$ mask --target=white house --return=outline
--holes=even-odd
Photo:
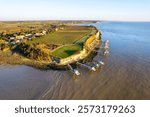
[[[23,36],[16,36],[16,39],[23,40],[25,36],[21,35]]]
[[[36,33],[35,35],[36,37],[40,37],[44,35],[43,33]]]
[[[42,32],[45,36],[47,32],[44,30]]]

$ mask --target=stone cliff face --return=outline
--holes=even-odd
[[[101,39],[100,34],[100,33],[98,30],[97,32],[89,37],[84,44],[83,50],[82,50],[78,53],[68,57],[64,59],[61,59],[59,64],[56,65],[60,66],[64,66],[68,64],[74,63],[80,60],[82,60],[88,56],[91,52],[92,51],[99,45]]]

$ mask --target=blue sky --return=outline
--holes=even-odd
[[[0,20],[104,20],[135,21],[150,21],[150,0],[0,0]]]

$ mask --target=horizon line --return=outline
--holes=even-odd
[[[39,21],[44,21],[42,22],[47,21],[91,21],[104,22],[108,22],[106,21],[111,22],[150,22],[150,19],[149,21],[145,20],[147,21],[143,20],[139,21],[141,20],[134,20],[136,21],[132,20],[103,20],[91,19],[87,20],[89,19],[35,19],[31,20],[33,19],[29,20],[23,19],[25,20],[0,20],[0,22],[29,22],[36,21],[34,22]]]

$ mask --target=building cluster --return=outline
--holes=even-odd
[[[1,39],[5,40],[5,44],[10,45],[17,45],[22,42],[25,42],[31,40],[35,38],[41,37],[47,34],[52,32],[57,31],[60,29],[64,29],[63,28],[62,26],[52,25],[47,28],[41,29],[40,28],[40,32],[39,30],[37,31],[33,30],[35,31],[30,30],[32,31],[20,32],[16,32],[12,34],[5,34],[1,33],[0,36]]]

